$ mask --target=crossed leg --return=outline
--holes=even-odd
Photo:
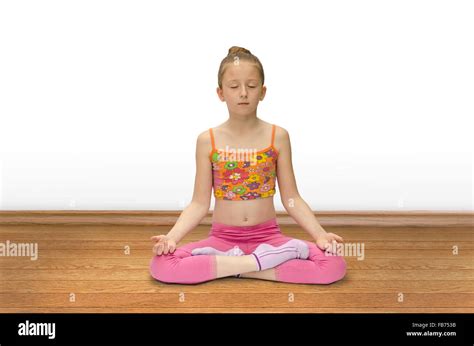
[[[256,271],[258,267],[253,255],[234,256],[206,255],[193,256],[192,250],[198,248],[211,247],[219,251],[224,252],[228,251],[235,247],[237,244],[212,236],[209,237],[200,241],[188,243],[178,248],[171,254],[161,255],[153,257],[150,263],[150,273],[156,280],[168,283],[175,283],[190,284],[208,281],[222,277],[230,276],[242,273]]]
[[[163,282],[188,284],[204,282],[223,277],[239,274],[243,277],[285,282],[294,283],[325,284],[331,283],[342,279],[346,272],[346,262],[342,256],[328,256],[312,242],[305,241],[309,248],[309,257],[305,259],[291,259],[273,268],[257,272],[258,267],[253,256],[249,255],[263,242],[253,243],[246,243],[244,256],[226,256],[206,255],[192,256],[192,250],[198,248],[211,247],[219,251],[225,252],[233,248],[237,244],[212,236],[203,240],[186,244],[180,247],[172,254],[154,256],[150,264],[150,273],[156,279]],[[262,241],[265,243],[277,247],[295,238],[288,237],[281,234]]]
[[[315,243],[304,240],[309,248],[309,255],[307,259],[291,259],[271,269],[259,272],[253,272],[242,274],[241,277],[255,278],[260,279],[277,281],[291,283],[320,284],[328,284],[340,280],[345,276],[347,264],[343,256],[330,255],[325,253],[325,251],[320,249]],[[266,243],[276,247],[296,238],[293,238],[280,234],[264,241]],[[251,252],[261,243],[251,243],[246,249],[246,253]]]

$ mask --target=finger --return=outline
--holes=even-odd
[[[344,241],[342,237],[336,235],[336,239],[340,241],[340,242],[344,242]]]
[[[322,247],[322,249],[326,251],[329,250],[330,244],[326,242]]]
[[[169,246],[168,247],[168,242],[166,241],[165,240],[163,248],[163,252],[164,254],[168,254]]]
[[[170,252],[173,253],[174,252],[176,248],[174,244],[170,246]]]
[[[156,246],[156,251],[157,255],[161,255],[162,251],[162,243],[158,243]]]
[[[152,241],[159,241],[160,240],[162,236],[153,236],[149,239]]]
[[[336,251],[334,249],[334,245],[335,241],[330,242],[326,243],[326,246],[325,244],[327,251],[332,252]]]

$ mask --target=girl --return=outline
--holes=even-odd
[[[229,276],[244,277],[293,283],[328,284],[344,278],[346,268],[345,259],[332,253],[338,242],[344,242],[341,237],[333,233],[327,233],[319,224],[310,208],[300,196],[296,184],[292,166],[290,138],[285,129],[261,120],[256,114],[258,103],[263,100],[266,92],[263,67],[258,58],[244,48],[233,46],[219,68],[217,93],[222,102],[226,102],[230,118],[219,126],[202,132],[197,138],[196,151],[196,176],[192,201],[183,211],[175,224],[167,234],[152,237],[154,255],[150,264],[150,274],[157,280],[168,283],[193,284]],[[314,238],[315,243],[288,237],[282,234],[277,222],[273,199],[277,177],[282,204],[299,225]],[[211,228],[207,238],[200,241],[189,243],[176,249],[176,244],[189,232],[195,228],[208,213],[212,188],[214,188],[215,205]]]

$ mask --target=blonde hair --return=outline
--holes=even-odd
[[[229,50],[227,55],[222,61],[219,68],[218,75],[218,85],[222,90],[222,81],[227,65],[242,60],[255,64],[258,70],[262,84],[264,84],[264,72],[263,67],[259,59],[248,50],[242,47],[236,46],[232,46]]]

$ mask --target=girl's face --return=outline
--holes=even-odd
[[[252,64],[241,60],[236,64],[232,63],[227,65],[222,81],[222,90],[218,86],[217,91],[218,95],[221,100],[226,102],[230,112],[237,113],[254,113],[258,105],[259,101],[263,100],[266,91],[266,87],[261,85],[260,77],[257,69],[254,64]]]

